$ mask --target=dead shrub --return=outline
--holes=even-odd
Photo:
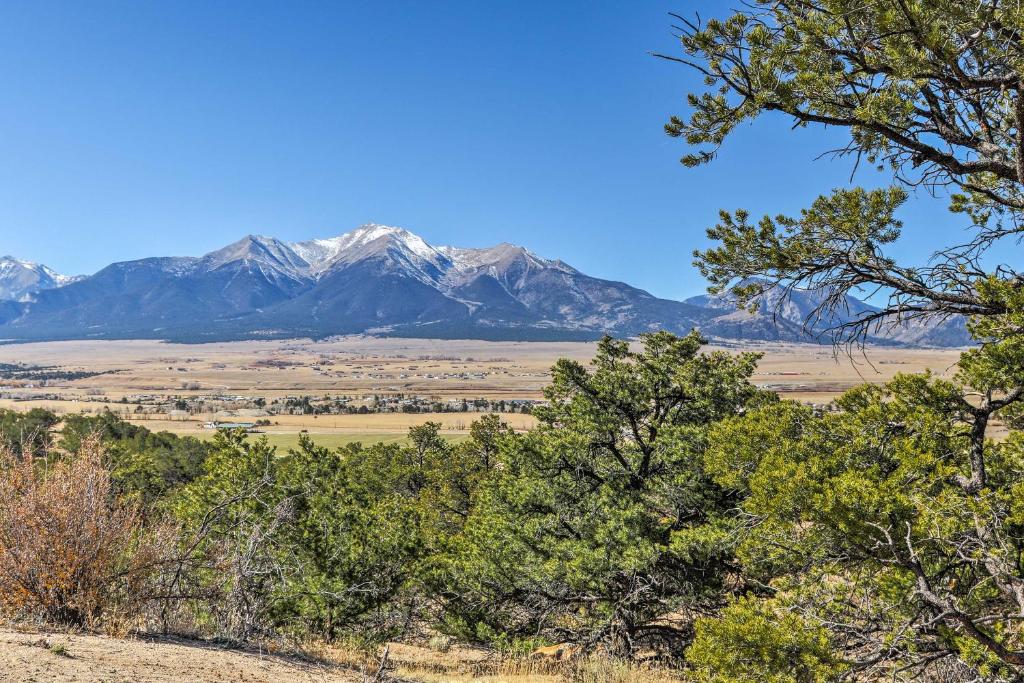
[[[0,609],[14,617],[29,617],[56,624],[93,627],[101,625],[123,630],[141,617],[142,609],[149,597],[148,584],[164,563],[175,540],[167,528],[146,527],[138,506],[115,499],[109,471],[103,466],[103,450],[98,440],[90,439],[76,456],[50,461],[14,455],[9,449],[0,452]]]

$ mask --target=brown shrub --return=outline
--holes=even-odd
[[[81,626],[112,625],[119,627],[138,617],[147,598],[147,585],[162,565],[173,540],[166,533],[145,528],[138,507],[115,499],[110,474],[102,463],[102,448],[96,439],[86,442],[78,455],[49,462],[28,457],[18,458],[9,451],[0,452],[0,609],[14,616],[39,618],[52,623]]]

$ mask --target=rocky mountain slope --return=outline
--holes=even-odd
[[[803,320],[816,304],[813,292],[796,292],[784,301],[766,300],[755,314],[739,310],[725,297],[695,297],[684,302],[662,299],[624,283],[591,277],[561,261],[542,258],[524,248],[507,243],[488,248],[434,247],[407,230],[372,223],[337,237],[292,243],[253,234],[201,257],[162,257],[115,263],[86,278],[64,278],[41,266],[14,261],[9,279],[0,282],[0,339],[157,338],[191,342],[245,338],[316,337],[363,332],[419,337],[503,339],[594,339],[606,333],[625,337],[663,328],[681,334],[698,327],[707,335],[727,338],[817,342],[828,321],[804,330]],[[962,337],[923,326],[875,341],[905,344],[953,345],[963,343]],[[845,316],[872,310],[869,305],[851,298]]]

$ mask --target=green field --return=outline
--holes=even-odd
[[[408,442],[407,432],[352,432],[348,433],[313,433],[309,434],[316,445],[332,449],[356,442],[361,442],[365,445],[381,442],[385,443]],[[281,452],[298,446],[300,433],[259,433],[248,435],[252,438],[266,438],[269,444],[275,447]],[[442,431],[441,436],[449,441],[457,442],[467,439],[467,434],[446,434]],[[200,432],[192,435],[203,440],[208,440],[214,437],[215,431]]]

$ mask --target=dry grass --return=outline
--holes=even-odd
[[[476,665],[468,670],[464,667],[456,667],[452,670],[439,671],[414,664],[403,664],[397,667],[396,673],[401,677],[425,683],[459,683],[472,681],[490,683],[681,683],[685,680],[670,670],[642,664],[615,660],[599,656],[594,656],[566,662],[553,663],[525,658],[509,659],[494,663]]]
[[[273,398],[302,392],[320,394],[402,393],[446,397],[539,398],[552,363],[559,357],[590,359],[595,345],[586,343],[511,343],[470,341],[381,339],[353,337],[335,341],[315,342],[303,340],[261,342],[251,341],[193,345],[169,344],[153,341],[94,341],[50,342],[0,346],[0,362],[14,362],[99,371],[120,371],[69,383],[75,388],[101,390],[114,402],[124,395],[139,392],[206,393],[213,391],[253,393]],[[198,387],[182,392],[183,384]]]
[[[558,661],[528,657],[503,657],[494,651],[455,644],[440,649],[392,642],[388,647],[388,670],[402,680],[426,683],[460,683],[474,681],[495,683],[685,683],[676,671],[640,663],[619,661],[598,655],[566,661]],[[379,654],[372,656],[357,648],[334,647],[330,649],[316,651],[317,655],[360,671],[375,672]]]

